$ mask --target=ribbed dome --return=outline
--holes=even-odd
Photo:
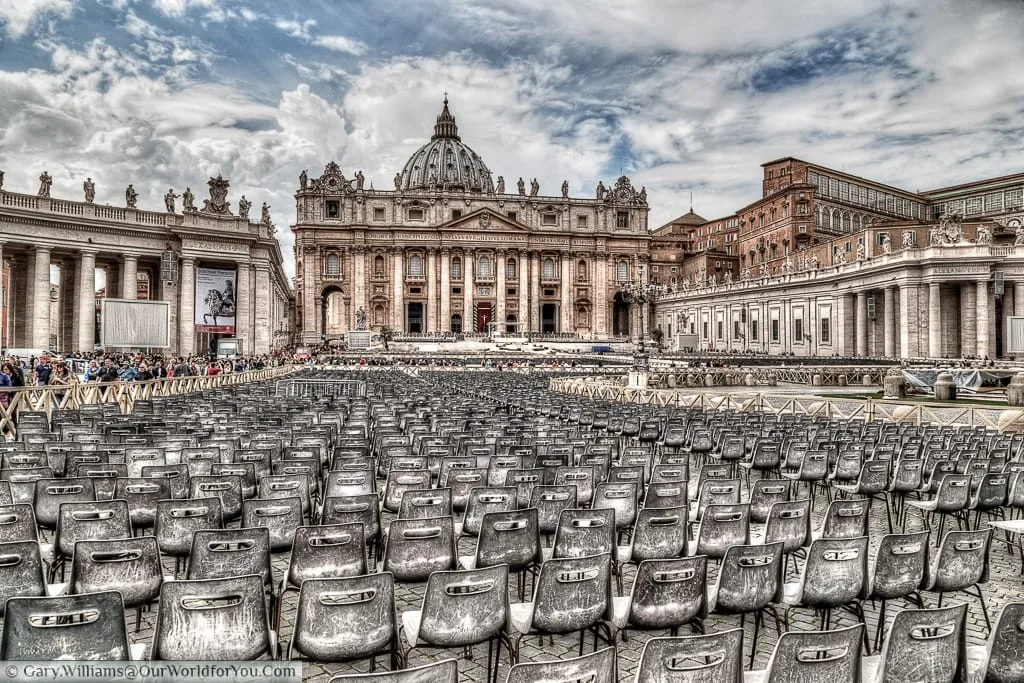
[[[449,111],[446,95],[442,112],[436,119],[435,131],[430,141],[417,150],[409,159],[403,168],[397,190],[424,190],[433,189],[466,190],[475,192],[494,193],[492,174],[478,154],[460,140],[455,119]]]

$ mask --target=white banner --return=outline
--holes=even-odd
[[[197,332],[222,333],[233,334],[235,330],[236,292],[236,271],[232,269],[204,268],[196,268],[195,285],[195,328]]]

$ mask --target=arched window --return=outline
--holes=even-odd
[[[414,254],[410,256],[408,263],[408,276],[414,278],[422,278],[424,275],[423,257],[418,254]]]
[[[488,278],[492,276],[491,260],[486,256],[481,256],[477,261],[477,274],[479,277]]]
[[[584,260],[580,260],[577,265],[577,279],[582,282],[587,280],[587,262]]]
[[[341,260],[339,254],[332,253],[327,255],[326,260],[326,275],[333,276],[338,276],[341,272]]]
[[[513,281],[516,279],[516,274],[517,264],[515,258],[509,258],[506,263],[506,279]]]
[[[383,277],[385,274],[385,258],[379,254],[374,257],[374,275],[377,277]]]
[[[452,279],[462,279],[462,263],[460,257],[453,257],[451,261],[450,274]]]
[[[629,277],[629,264],[624,260],[622,260],[617,263],[616,268],[616,280],[620,282],[628,281]]]
[[[454,333],[462,333],[462,316],[459,314],[455,314],[451,316],[451,331]]]
[[[543,260],[542,267],[542,279],[555,279],[555,266],[553,258],[548,257]]]

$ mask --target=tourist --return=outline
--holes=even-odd
[[[98,363],[95,359],[90,361],[85,373],[84,379],[85,383],[99,381],[100,368]]]
[[[33,369],[33,378],[34,376],[36,386],[46,386],[48,383],[52,373],[52,369],[49,356],[40,356],[40,357],[38,362]]]
[[[12,397],[9,389],[13,388],[12,380],[13,370],[12,366],[9,362],[5,362],[0,368],[0,404],[5,408],[9,407]]]

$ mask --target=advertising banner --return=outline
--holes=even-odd
[[[229,269],[197,267],[195,273],[195,328],[198,332],[235,334],[236,299],[236,270]]]

